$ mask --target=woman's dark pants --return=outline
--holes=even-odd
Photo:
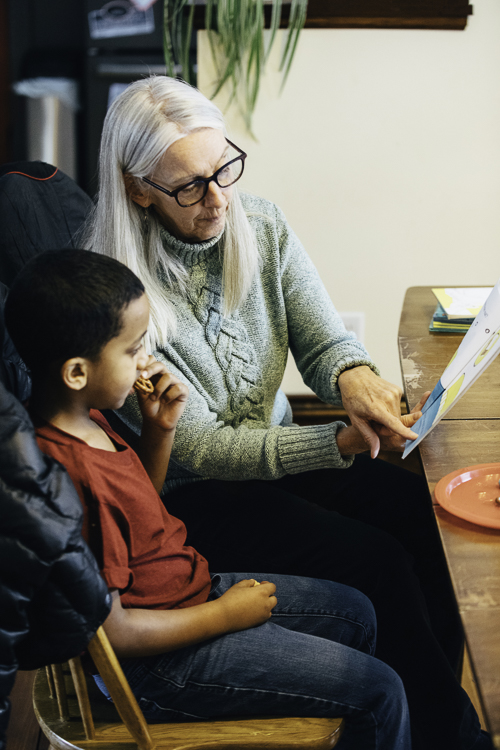
[[[185,522],[188,532],[187,542],[207,558],[212,571],[225,572],[248,570],[304,576],[330,580],[349,585],[366,594],[374,605],[378,626],[376,656],[395,669],[403,681],[410,709],[414,750],[472,750],[479,731],[477,716],[455,676],[461,662],[463,633],[427,488],[423,478],[380,460],[361,455],[348,470],[320,470],[287,476],[275,481],[233,481],[207,480],[194,482],[168,493],[164,499],[169,512]]]

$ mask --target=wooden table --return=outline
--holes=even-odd
[[[473,669],[484,714],[496,748],[500,748],[500,532],[463,521],[435,505],[437,519],[465,631]],[[500,356],[490,366],[479,379],[419,446],[424,472],[431,492],[443,476],[457,469],[481,463],[500,462]],[[462,339],[460,334],[430,334],[428,327],[437,304],[430,287],[413,287],[407,291],[402,310],[398,340],[405,393],[409,408],[417,404],[422,393],[434,387]]]

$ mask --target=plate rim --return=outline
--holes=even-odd
[[[488,521],[472,512],[457,512],[449,507],[444,503],[440,497],[441,493],[444,493],[444,488],[448,486],[450,482],[466,472],[475,470],[496,468],[500,476],[500,462],[490,462],[482,464],[477,464],[455,470],[449,473],[440,479],[435,486],[434,491],[434,496],[437,503],[449,513],[457,517],[472,523],[488,528],[500,530],[500,508],[498,521]]]

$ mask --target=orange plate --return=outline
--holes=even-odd
[[[491,528],[500,528],[500,506],[495,504],[495,498],[500,497],[500,463],[487,463],[460,469],[447,475],[440,480],[434,490],[435,498],[441,506],[451,513],[468,521]]]

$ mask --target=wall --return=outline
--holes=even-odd
[[[280,77],[277,71],[278,45],[264,79],[254,119],[255,141],[246,132],[235,108],[226,113],[230,138],[249,153],[242,188],[273,200],[281,206],[314,261],[338,310],[366,313],[365,345],[387,379],[401,383],[396,340],[400,311],[406,288],[413,285],[493,285],[500,275],[500,3],[496,0],[477,0],[465,31],[340,29],[304,30],[290,76],[282,95],[278,96]],[[213,69],[205,31],[199,33],[199,87],[210,96]],[[288,366],[283,386],[288,393],[307,392],[295,367]],[[226,99],[222,93],[215,101],[224,109]]]

